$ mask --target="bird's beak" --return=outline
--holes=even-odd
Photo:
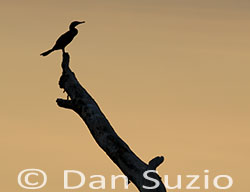
[[[78,23],[80,24],[85,23],[85,21],[81,21],[81,22]]]

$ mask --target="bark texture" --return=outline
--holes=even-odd
[[[156,157],[149,162],[148,164],[142,161],[129,147],[116,133],[109,122],[104,115],[95,101],[82,86],[81,86],[76,77],[69,67],[69,62],[70,58],[68,53],[63,53],[62,70],[63,68],[62,76],[60,77],[59,86],[68,94],[69,100],[58,98],[57,101],[58,106],[65,108],[70,109],[76,112],[83,120],[86,124],[89,130],[97,143],[106,153],[110,158],[120,169],[128,178],[132,182],[134,183],[140,192],[148,191],[161,192],[165,192],[166,190],[159,176],[156,172],[150,172],[148,175],[151,179],[147,179],[143,177],[143,173],[148,170],[155,170],[163,162],[164,158],[161,156]],[[159,186],[155,189],[146,189],[142,186],[150,187],[155,185],[156,181],[152,181],[152,178],[159,182]]]

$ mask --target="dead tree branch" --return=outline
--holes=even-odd
[[[68,53],[63,53],[62,69],[63,69],[62,75],[60,78],[59,84],[60,88],[64,89],[70,98],[70,100],[67,100],[58,98],[57,101],[58,106],[65,108],[70,109],[76,112],[83,120],[86,124],[89,130],[97,143],[106,153],[110,158],[120,169],[128,178],[132,182],[136,185],[140,192],[148,191],[161,192],[165,192],[166,190],[160,178],[156,172],[151,172],[147,174],[150,179],[144,177],[142,174],[149,170],[154,170],[162,163],[164,159],[162,156],[156,157],[149,162],[148,164],[142,161],[116,133],[105,116],[102,112],[97,104],[94,100],[82,86],[81,86],[76,77],[69,67],[69,60],[70,58]],[[159,182],[159,186],[155,189],[145,189],[145,187],[155,186],[156,182],[152,180],[153,178]]]

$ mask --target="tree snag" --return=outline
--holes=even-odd
[[[157,192],[166,192],[165,187],[161,180],[160,176],[155,171],[158,166],[163,162],[164,158],[161,156],[156,157],[149,162],[148,164],[142,161],[116,133],[104,115],[95,101],[82,86],[81,86],[76,77],[69,67],[69,60],[70,58],[68,53],[63,53],[62,69],[63,69],[61,78],[60,76],[59,86],[67,93],[70,100],[58,98],[56,102],[61,107],[73,110],[81,117],[86,124],[89,130],[97,143],[106,153],[110,158],[120,169],[128,178],[132,182],[134,183],[140,192],[148,191]],[[148,187],[156,186],[156,179],[159,185],[156,189],[145,189]],[[153,170],[147,173],[147,175],[150,179],[144,177],[145,171]]]

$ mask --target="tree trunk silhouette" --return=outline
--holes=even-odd
[[[58,106],[65,108],[70,109],[76,112],[83,120],[86,124],[95,140],[99,146],[103,149],[110,158],[120,169],[128,178],[132,182],[134,183],[140,192],[148,191],[161,192],[167,191],[155,169],[163,162],[164,158],[159,156],[151,160],[148,164],[142,161],[129,147],[116,133],[104,115],[95,101],[82,86],[81,86],[76,77],[69,67],[69,62],[70,58],[68,53],[63,53],[62,70],[63,68],[62,76],[60,77],[59,86],[67,93],[70,100],[58,98],[57,101]],[[149,178],[145,178],[142,174],[149,170],[153,170],[147,174]],[[159,186],[154,189],[147,189],[144,187],[149,187],[156,186],[158,180]]]

